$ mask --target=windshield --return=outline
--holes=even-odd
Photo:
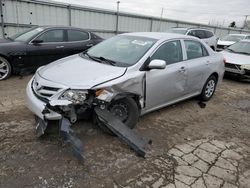
[[[232,45],[228,48],[228,50],[234,52],[234,53],[238,53],[249,54],[250,56],[250,42],[246,42],[243,41],[236,43]]]
[[[220,40],[225,41],[230,41],[237,42],[244,39],[244,36],[238,35],[228,35],[224,37]]]
[[[172,31],[173,33],[182,34],[186,34],[187,30],[181,29],[173,29]]]
[[[87,55],[91,57],[104,59],[109,60],[115,62],[115,66],[127,67],[133,65],[138,62],[143,55],[149,50],[156,41],[156,39],[148,38],[144,37],[132,36],[118,35],[120,36],[116,36],[104,41],[93,47],[87,52]]]
[[[12,39],[10,40],[25,42],[27,41],[37,34],[44,30],[43,28],[37,27],[36,28],[32,28],[28,30],[18,33],[8,38]]]

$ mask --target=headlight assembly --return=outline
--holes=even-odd
[[[72,102],[74,104],[83,104],[87,97],[87,93],[89,93],[85,90],[69,90],[65,91],[61,96],[60,99],[68,100]]]

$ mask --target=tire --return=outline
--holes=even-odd
[[[213,75],[211,75],[207,80],[204,86],[203,87],[200,97],[201,100],[204,101],[209,101],[212,97],[215,91],[217,83],[217,80],[215,76]]]
[[[138,121],[139,117],[139,110],[137,105],[134,99],[130,98],[123,98],[112,102],[108,107],[108,109],[111,113],[117,117],[127,126],[131,129],[133,129],[136,125]],[[107,128],[95,115],[94,120],[95,123],[106,133],[112,135],[114,135],[114,133]]]
[[[12,71],[12,67],[11,66],[7,59],[4,58],[0,56],[0,81],[6,79],[10,77]]]

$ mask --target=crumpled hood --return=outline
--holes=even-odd
[[[250,56],[248,55],[233,53],[232,53],[225,51],[220,52],[222,53],[228,63],[230,63],[240,65],[250,65]]]
[[[115,79],[123,75],[127,68],[122,67],[118,67],[97,62],[81,57],[78,53],[77,55],[70,56],[56,61],[40,69],[38,73],[41,77],[50,81],[61,84],[73,89],[79,88],[80,89],[89,89],[96,85]]]
[[[234,41],[224,41],[218,40],[217,45],[229,46],[235,43]]]

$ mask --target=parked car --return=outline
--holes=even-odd
[[[132,129],[138,121],[139,116],[189,98],[195,96],[199,95],[202,100],[207,101],[213,96],[217,85],[223,80],[224,68],[223,55],[215,52],[199,39],[194,37],[168,33],[146,33],[131,33],[118,35],[102,42],[83,53],[67,57],[56,61],[46,66],[39,68],[34,76],[29,82],[26,89],[27,103],[28,108],[43,122],[50,120],[58,120],[65,116],[73,123],[80,117],[84,117],[84,113],[98,106],[102,109],[107,109],[121,120],[125,124]]]
[[[221,39],[218,40],[217,47],[217,51],[221,51],[225,49],[231,45],[235,43],[241,41],[239,40],[250,39],[250,35],[242,34],[230,34],[228,35],[227,35]]]
[[[224,56],[226,60],[225,69],[226,73],[233,74],[239,76],[239,78],[243,78],[250,79],[250,40],[243,40],[241,41],[236,43],[232,45],[225,50],[221,52]]]
[[[34,71],[39,67],[61,58],[74,54],[79,53],[102,41],[102,38],[88,31],[82,29],[70,27],[60,27],[40,26],[38,27],[34,27],[28,30],[7,38],[0,41],[0,80],[6,79],[13,73],[17,74],[21,74],[25,72],[30,72]]]
[[[172,32],[180,34],[188,35],[196,37],[201,39],[209,46],[214,50],[216,50],[217,44],[217,39],[213,32],[209,30],[201,28],[172,28]]]

